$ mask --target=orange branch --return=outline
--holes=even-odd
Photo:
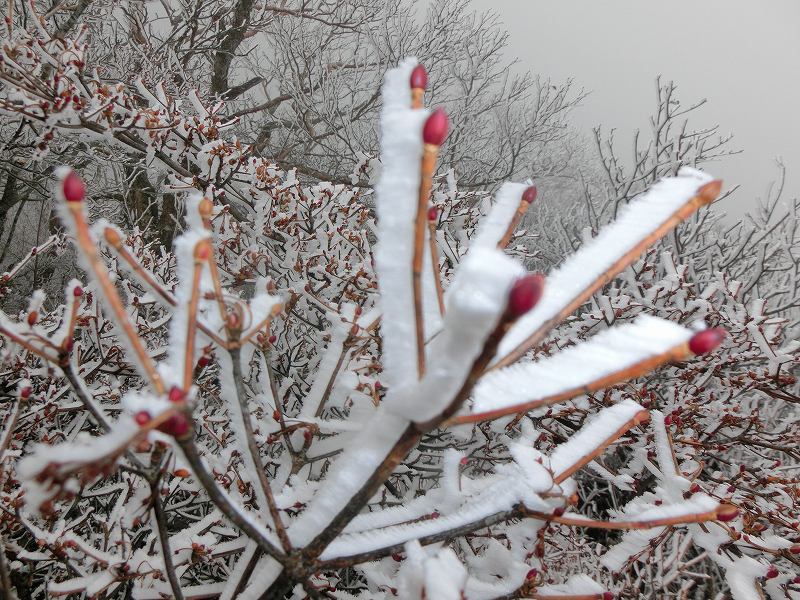
[[[548,406],[571,399],[584,394],[588,395],[617,384],[643,375],[668,362],[685,360],[692,355],[686,342],[670,349],[666,352],[650,357],[619,371],[614,372],[593,381],[586,385],[569,389],[554,395],[524,403],[489,411],[453,417],[444,425],[459,425],[492,420],[512,414],[517,414]]]
[[[96,279],[108,301],[109,307],[114,314],[118,324],[131,346],[147,376],[157,393],[161,394],[165,392],[163,381],[158,373],[152,360],[130,321],[121,300],[104,264],[99,255],[97,247],[91,237],[88,225],[85,219],[82,203],[78,202],[67,202],[67,209],[74,220],[76,239],[79,247],[84,254]]]
[[[591,296],[614,278],[620,272],[635,261],[645,250],[668,232],[695,212],[701,207],[711,203],[719,194],[722,184],[721,180],[714,180],[700,187],[694,196],[681,207],[666,221],[643,239],[616,261],[554,316],[546,321],[523,342],[491,367],[492,370],[511,364],[523,356],[529,350],[539,343],[549,331],[585,303]]]

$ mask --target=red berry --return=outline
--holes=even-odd
[[[509,293],[508,304],[508,311],[513,317],[517,318],[523,315],[532,309],[539,301],[542,295],[544,284],[544,275],[537,273],[524,275],[514,283]]]
[[[556,507],[553,511],[553,515],[557,518],[562,516],[565,512],[565,508],[563,507]]]
[[[84,183],[78,175],[74,171],[70,171],[62,181],[62,190],[65,200],[69,202],[80,202],[84,200],[86,188]]]
[[[269,336],[268,341],[271,345],[274,345],[277,340],[277,336],[273,334]]]
[[[410,87],[413,89],[426,89],[428,82],[428,75],[426,69],[422,64],[418,64],[412,71],[410,77]]]
[[[667,415],[664,419],[664,424],[667,426],[671,425],[672,421],[672,415]]]
[[[27,316],[27,322],[29,326],[33,326],[37,321],[38,319],[38,315],[37,311],[31,311]]]
[[[689,489],[689,492],[693,494],[698,492],[700,491],[700,487],[699,484],[695,483],[691,485]]]
[[[151,419],[150,414],[146,411],[138,411],[134,416],[134,420],[139,426],[143,426],[147,424]]]
[[[207,356],[202,356],[198,359],[197,364],[197,368],[202,369],[206,367],[209,364],[210,360]]]
[[[528,204],[532,204],[535,200],[537,196],[538,192],[536,186],[530,186],[525,189],[522,195],[522,200],[528,203]]]
[[[726,335],[725,329],[719,328],[712,328],[697,333],[689,340],[689,348],[691,352],[697,355],[707,353],[715,349],[722,342]]]
[[[792,581],[792,583],[796,584],[800,584],[800,576],[796,576]]]
[[[449,121],[447,115],[443,109],[437,108],[428,118],[424,124],[422,136],[425,144],[430,144],[436,146],[441,146],[447,136],[449,125]]]
[[[602,597],[603,599],[604,600],[613,600],[615,596],[614,595],[612,592],[608,591],[604,592]]]
[[[434,222],[438,220],[438,208],[434,206],[430,206],[428,210],[427,215],[429,221]]]
[[[795,545],[797,546],[793,546],[789,549],[790,553],[795,554],[800,554],[800,545]]]
[[[181,402],[186,398],[186,393],[182,389],[177,386],[172,386],[168,393],[168,397],[169,401],[175,403]]]
[[[73,290],[73,296],[77,298],[81,297],[83,294],[83,290],[81,286],[76,286]]]
[[[23,399],[28,399],[30,396],[32,391],[30,387],[26,386],[27,387],[23,387],[20,391],[20,398]]]
[[[535,579],[538,574],[538,570],[534,568],[535,569],[530,569],[526,575],[526,580],[531,580]]]

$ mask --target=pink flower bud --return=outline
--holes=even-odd
[[[509,293],[508,304],[508,312],[515,318],[522,316],[533,308],[539,301],[542,295],[545,280],[543,275],[539,273],[524,275],[514,283]]]
[[[411,72],[410,81],[410,87],[413,89],[426,89],[428,82],[428,75],[426,69],[422,64],[418,64]]]
[[[447,115],[443,109],[437,108],[428,118],[424,124],[422,136],[424,143],[436,146],[441,146],[447,136],[449,127],[449,121]]]
[[[78,175],[74,171],[70,171],[62,181],[62,192],[66,201],[71,202],[80,202],[84,200],[86,188],[84,183]]]
[[[689,340],[689,348],[691,352],[697,355],[707,353],[715,349],[722,342],[726,335],[725,329],[719,328],[712,328],[697,333]]]

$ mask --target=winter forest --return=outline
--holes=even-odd
[[[725,219],[724,208],[741,182],[715,178],[714,165],[736,150],[715,124],[697,117],[699,103],[663,77],[656,83],[650,119],[631,140],[599,126],[587,136],[570,119],[588,92],[575,79],[563,82],[513,68],[505,54],[508,36],[492,14],[475,12],[466,0],[436,0],[423,7],[409,0],[68,0],[6,0],[0,39],[0,598],[441,600],[800,599],[800,230],[797,203],[781,169],[768,194],[740,219]]]

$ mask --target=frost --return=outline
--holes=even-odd
[[[380,281],[383,343],[386,360],[386,378],[390,387],[401,387],[416,377],[416,353],[412,290],[410,284],[412,277],[412,247],[414,215],[416,211],[422,149],[421,129],[428,112],[424,110],[412,110],[410,106],[409,76],[417,61],[407,58],[400,67],[387,71],[382,91],[383,105],[381,116],[381,177],[376,186],[379,243],[375,250],[376,269]]]
[[[585,386],[612,374],[624,370],[686,342],[692,336],[690,331],[674,323],[658,318],[642,315],[633,323],[612,328],[597,334],[587,341],[561,351],[551,357],[541,359],[535,362],[515,365],[491,372],[476,387],[473,412],[478,413],[503,410],[519,405],[564,394],[579,395]]]
[[[593,239],[586,243],[553,272],[548,275],[545,291],[539,304],[515,324],[501,343],[498,354],[499,359],[517,349],[532,334],[554,317],[605,271],[654,230],[666,221],[695,194],[699,187],[712,180],[708,175],[690,168],[682,168],[677,177],[665,178],[628,205],[614,222],[605,228]]]

